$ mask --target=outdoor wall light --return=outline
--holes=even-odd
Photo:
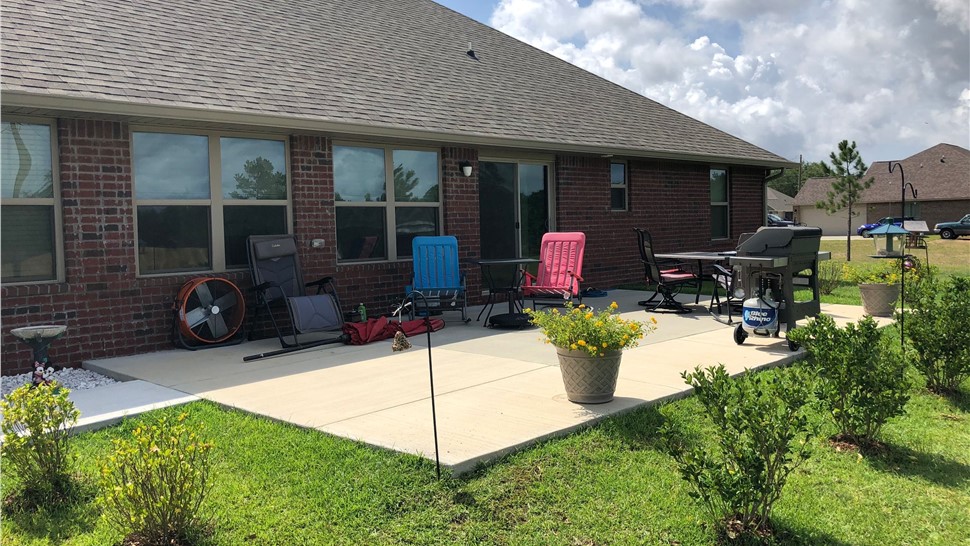
[[[460,170],[463,176],[470,177],[472,173],[472,164],[467,161],[462,161],[459,165]]]

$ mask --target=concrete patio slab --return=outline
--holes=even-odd
[[[804,355],[802,351],[791,353],[784,338],[750,336],[741,347],[733,342],[733,327],[711,319],[703,300],[690,315],[648,314],[635,304],[644,292],[613,290],[608,297],[586,300],[591,306],[604,306],[616,299],[625,318],[658,320],[658,328],[637,348],[625,351],[615,400],[607,404],[581,405],[567,401],[553,348],[542,343],[538,329],[504,331],[453,322],[432,336],[432,351],[441,462],[454,473],[461,473],[525,446],[590,425],[608,416],[689,393],[680,375],[684,370],[723,363],[730,373],[787,363]],[[243,356],[279,348],[275,339],[197,351],[175,350],[85,363],[85,367],[120,379],[138,379],[236,408],[376,446],[434,458],[426,335],[412,336],[412,350],[392,353],[389,340],[364,346],[331,345],[252,362],[242,362]],[[823,304],[823,310],[841,322],[861,318],[862,307]]]

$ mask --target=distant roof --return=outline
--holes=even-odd
[[[826,199],[827,194],[836,178],[832,177],[821,177],[819,178],[809,178],[803,181],[803,185],[793,200],[793,206],[814,206],[819,202]]]
[[[917,201],[944,200],[970,200],[970,150],[954,145],[941,143],[900,161],[907,182],[917,190]],[[865,177],[873,176],[875,181],[859,200],[863,203],[899,202],[901,197],[902,174],[899,168],[895,168],[893,173],[889,172],[889,161],[879,161],[871,164]],[[907,194],[907,199],[912,199],[911,194]],[[945,162],[940,162],[941,158],[945,158]]]
[[[363,135],[536,149],[722,162],[770,167],[793,167],[790,161],[612,83],[429,0],[137,0],[64,0],[49,3],[24,0],[2,1],[2,99],[4,112],[73,112],[258,125],[350,135]]]
[[[766,188],[766,198],[768,207],[777,211],[792,211],[793,198],[785,194],[771,188]]]

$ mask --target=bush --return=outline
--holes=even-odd
[[[816,393],[821,404],[831,415],[839,429],[838,438],[864,447],[872,443],[883,425],[888,419],[902,414],[909,397],[910,385],[905,375],[906,362],[895,341],[886,336],[873,318],[867,315],[856,324],[851,323],[840,329],[831,317],[821,314],[806,325],[789,332],[788,337],[805,347],[812,357],[810,366],[818,378]]]
[[[135,427],[131,439],[114,439],[114,452],[101,469],[101,495],[98,500],[104,506],[104,517],[140,544],[180,544],[192,541],[204,528],[205,522],[198,517],[200,506],[209,489],[209,455],[212,446],[186,427],[184,412],[174,422],[168,417],[159,418],[154,424]]]
[[[723,365],[702,370],[697,367],[693,373],[684,372],[682,376],[694,389],[696,396],[713,422],[717,441],[716,450],[698,446],[683,448],[668,427],[664,434],[682,476],[693,488],[691,496],[702,501],[719,525],[722,532],[732,539],[742,535],[762,535],[768,532],[768,520],[774,503],[779,499],[788,475],[808,456],[809,440],[814,433],[803,410],[810,392],[808,378],[797,368],[786,374],[760,374],[748,372],[737,378],[729,377]]]
[[[0,405],[3,414],[2,431],[4,438],[2,449],[4,463],[11,464],[21,481],[21,489],[15,493],[32,506],[63,500],[71,491],[73,483],[70,475],[71,455],[68,446],[68,439],[79,415],[78,411],[68,397],[68,390],[53,382],[34,386],[27,384],[11,392]]]
[[[818,263],[817,277],[819,290],[822,295],[830,295],[840,286],[842,279],[842,266],[838,262],[828,261],[823,261]]]
[[[907,291],[911,308],[905,318],[905,334],[917,353],[913,360],[916,367],[926,378],[928,389],[939,394],[955,391],[959,384],[970,375],[970,277],[952,277],[948,279],[931,278],[926,279]]]

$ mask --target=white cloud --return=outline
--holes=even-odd
[[[889,3],[882,0],[651,0],[594,0],[583,6],[575,0],[501,0],[490,23],[502,31],[680,111],[789,158],[824,159],[841,139],[857,140],[866,162],[904,157],[943,141],[970,148],[970,8],[965,0],[915,0]]]

